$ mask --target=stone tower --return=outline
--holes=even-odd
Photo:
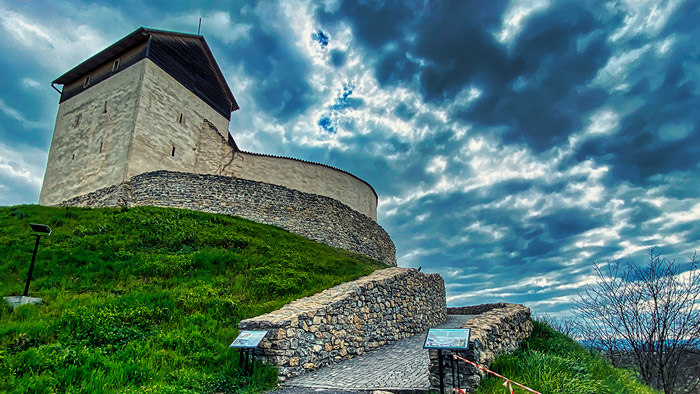
[[[140,28],[72,69],[52,82],[62,86],[60,103],[39,202],[43,205],[54,205],[68,199],[123,182],[138,174],[156,170],[217,174],[221,172],[221,164],[238,149],[228,130],[231,113],[239,108],[203,36]]]

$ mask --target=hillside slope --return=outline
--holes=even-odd
[[[294,299],[309,295],[342,282],[355,279],[385,266],[366,257],[312,242],[283,230],[232,217],[182,210],[144,207],[128,209],[91,209],[18,206],[0,208],[0,296],[22,294],[34,243],[28,223],[47,223],[55,232],[42,238],[29,295],[43,297],[44,305],[19,307],[14,311],[3,302],[0,308],[0,392],[19,393],[80,392],[89,393],[192,393],[253,391],[274,383],[277,377],[268,369],[258,369],[253,379],[241,378],[237,370],[237,353],[227,347],[237,334],[236,325],[239,320],[271,311]]]
[[[661,394],[637,380],[630,371],[616,368],[597,354],[590,353],[573,339],[556,331],[544,323],[533,321],[534,327],[532,336],[522,344],[521,349],[511,354],[498,357],[491,367],[493,371],[544,394]],[[475,394],[500,394],[505,392],[502,379],[489,375],[481,384]],[[526,393],[524,389],[514,387],[516,393]]]

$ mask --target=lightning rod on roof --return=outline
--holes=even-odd
[[[200,16],[199,21],[198,30],[197,35],[200,35],[201,27],[202,18]]]

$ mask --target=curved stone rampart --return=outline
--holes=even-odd
[[[282,186],[308,193],[321,195],[332,198],[369,217],[376,221],[377,217],[377,196],[375,191],[367,182],[348,172],[322,164],[292,158],[240,151],[236,151],[227,169],[233,176]]]
[[[238,216],[261,223],[275,225],[315,241],[366,255],[391,265],[396,265],[395,246],[386,231],[372,219],[331,198],[320,195],[306,193],[281,186],[249,180],[224,176],[163,171],[156,171],[138,175],[121,184],[101,189],[89,194],[65,201],[59,205],[95,207],[118,206],[154,206],[180,208]]]
[[[473,317],[467,318],[460,328],[469,328],[471,332],[469,349],[465,351],[458,351],[457,354],[462,357],[488,367],[499,355],[512,352],[518,349],[523,340],[531,335],[533,328],[530,318],[530,309],[521,304],[501,303],[455,308],[446,308],[449,315],[459,314],[470,315],[477,314]],[[475,391],[484,373],[464,362],[458,362],[458,372],[462,388],[470,392]],[[437,354],[437,350],[430,350],[430,362],[429,369],[431,386],[434,388],[439,387],[439,370]],[[450,363],[446,362],[444,369],[445,387],[453,387],[452,374]]]
[[[279,376],[282,381],[322,366],[353,357],[393,341],[413,335],[445,321],[446,317],[444,280],[437,274],[425,274],[413,269],[395,267],[377,271],[360,279],[342,284],[310,297],[297,300],[274,312],[241,321],[237,327],[242,330],[267,330],[268,334],[261,343],[258,351],[263,353],[258,357],[268,363],[279,366]]]

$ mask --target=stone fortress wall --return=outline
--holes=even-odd
[[[532,334],[533,327],[530,317],[530,309],[521,304],[501,303],[452,308],[447,308],[447,314],[452,315],[477,315],[467,319],[460,327],[471,329],[469,350],[456,352],[459,356],[487,367],[500,355],[512,352],[519,348],[521,343]],[[480,370],[464,362],[459,361],[456,373],[459,377],[462,388],[469,392],[475,391],[484,373]],[[430,361],[429,368],[431,387],[439,387],[439,370],[437,350],[430,350]],[[444,362],[444,375],[445,387],[457,387],[457,383],[452,381],[453,376],[450,362]]]
[[[158,171],[138,175],[125,182],[65,201],[59,205],[66,206],[101,207],[130,206],[153,206],[179,208],[238,216],[261,223],[274,225],[318,242],[363,254],[396,267],[395,246],[386,231],[372,219],[329,197],[307,193],[277,185],[226,176]]]
[[[335,362],[351,358],[396,340],[416,334],[443,322],[446,318],[446,305],[444,281],[438,274],[425,274],[413,269],[396,267],[380,270],[355,281],[345,283],[312,296],[294,301],[274,312],[241,321],[237,327],[242,330],[267,330],[268,334],[258,348],[258,358],[265,362],[278,366],[280,380],[284,380]]]
[[[279,185],[313,194],[317,194],[332,198],[367,216],[376,221],[377,217],[377,196],[373,188],[366,182],[347,172],[324,165],[295,159],[240,151],[235,154],[231,167],[231,176]]]
[[[239,150],[228,133],[229,121],[149,59],[143,59],[60,104],[39,204],[51,205],[113,185],[121,183],[139,174],[160,170],[230,176],[278,185],[303,192],[332,198],[375,221],[377,217],[377,194],[368,183],[349,173],[329,166],[296,159],[251,153]]]

